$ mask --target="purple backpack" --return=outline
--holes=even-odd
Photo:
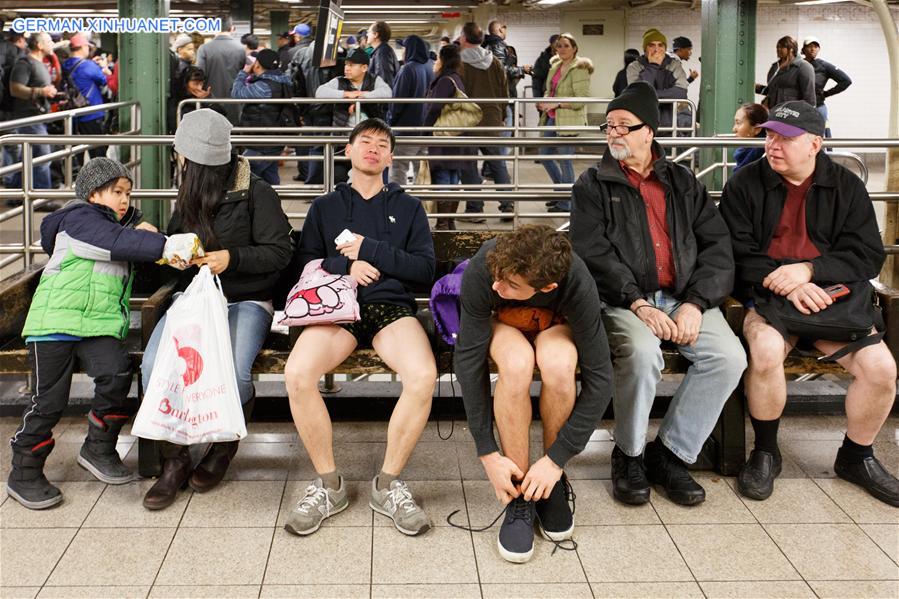
[[[464,260],[451,273],[440,278],[432,288],[429,301],[429,306],[438,334],[448,344],[454,347],[460,328],[460,295],[463,274],[470,260]]]

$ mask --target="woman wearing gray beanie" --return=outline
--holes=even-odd
[[[270,329],[273,317],[272,299],[281,271],[288,266],[292,256],[291,227],[282,209],[279,197],[269,184],[252,174],[248,160],[233,154],[230,139],[231,124],[224,116],[210,109],[200,109],[183,116],[175,135],[174,148],[177,154],[181,182],[174,211],[167,228],[168,233],[194,232],[198,235],[205,249],[205,256],[192,261],[194,267],[180,273],[178,287],[182,291],[197,272],[196,266],[205,264],[220,277],[223,292],[228,301],[229,326],[238,388],[245,415],[251,413],[254,394],[251,367]],[[221,481],[238,448],[238,442],[213,443],[193,472],[187,447],[165,444],[162,454],[165,459],[161,476],[143,499],[147,509],[162,509],[174,502],[178,492],[186,482],[197,492],[209,491]],[[157,324],[145,350],[142,368],[144,387],[148,384],[165,319]]]

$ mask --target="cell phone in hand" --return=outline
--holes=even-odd
[[[850,294],[850,289],[843,284],[837,284],[824,288],[824,291],[835,301]]]
[[[335,239],[335,244],[339,246],[343,244],[350,243],[356,240],[356,236],[352,232],[345,228]]]

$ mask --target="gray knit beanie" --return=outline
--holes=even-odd
[[[134,183],[131,174],[127,168],[118,161],[104,157],[96,157],[87,162],[80,170],[75,182],[75,197],[86,202],[93,191],[111,181],[121,178],[125,178]]]
[[[192,162],[209,166],[214,166],[226,164],[231,160],[231,152],[230,133],[233,126],[226,117],[211,109],[206,108],[196,110],[185,115],[180,122],[175,133],[174,148],[176,152]]]

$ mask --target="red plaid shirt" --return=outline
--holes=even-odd
[[[666,216],[667,210],[665,196],[665,189],[653,170],[645,178],[620,161],[620,165],[631,185],[638,190],[644,202],[654,252],[659,285],[661,289],[669,289],[675,287],[675,271],[671,241],[669,236]]]

